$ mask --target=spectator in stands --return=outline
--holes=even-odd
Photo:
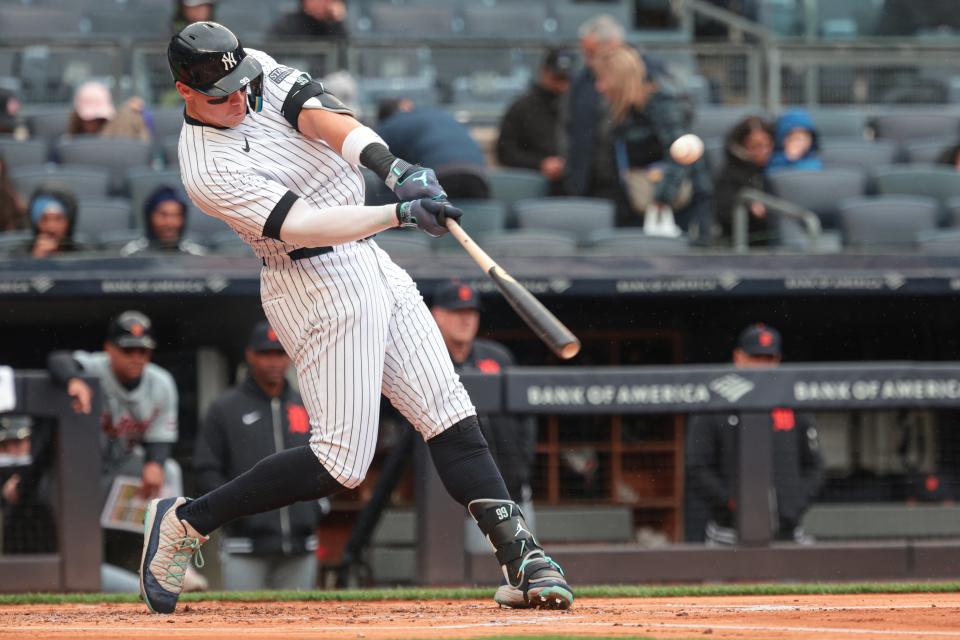
[[[102,464],[101,489],[105,501],[116,478],[128,476],[139,483],[139,495],[143,498],[154,498],[163,490],[170,495],[183,493],[180,466],[171,457],[178,438],[178,392],[173,378],[168,371],[151,362],[157,343],[150,318],[138,311],[129,310],[111,319],[102,351],[55,351],[48,356],[48,370],[55,383],[65,388],[77,413],[91,413],[94,392],[81,376],[91,376],[98,379],[102,396],[101,435]],[[139,590],[139,579],[133,571],[138,567],[143,535],[116,528],[106,528],[104,560],[114,568],[108,575],[112,582],[111,590],[134,591]]]
[[[179,33],[185,27],[195,22],[210,21],[215,21],[215,0],[174,0],[174,13],[171,20],[171,34]]]
[[[285,14],[278,19],[270,28],[270,35],[282,37],[325,38],[346,38],[347,34],[345,21],[347,14],[347,9],[343,0],[300,0],[300,6],[298,11]]]
[[[387,143],[392,153],[409,161],[433,168],[445,191],[451,199],[487,199],[489,192],[483,152],[466,127],[445,110],[433,107],[417,107],[409,98],[391,98],[382,101],[378,106],[378,133]]]
[[[823,168],[823,163],[819,156],[819,142],[816,127],[808,113],[802,110],[792,110],[780,116],[776,122],[775,133],[775,150],[768,166],[769,170],[795,169],[804,170],[819,170]]]
[[[877,34],[888,36],[941,35],[955,34],[960,28],[960,15],[957,11],[957,4],[952,0],[925,0],[921,3],[914,0],[885,0],[877,25]]]
[[[710,245],[714,213],[713,186],[703,157],[690,165],[681,165],[670,159],[669,146],[689,129],[685,111],[672,94],[647,78],[645,65],[640,55],[630,47],[620,47],[598,55],[595,60],[598,90],[609,102],[611,126],[611,146],[606,152],[614,159],[615,175],[620,178],[613,200],[617,204],[618,226],[632,226],[643,224],[648,229],[653,228],[650,218],[676,218],[676,224],[689,235],[692,244]],[[657,221],[658,230],[666,230],[663,221]]]
[[[74,240],[73,233],[77,215],[77,203],[73,195],[68,191],[52,185],[40,186],[33,194],[28,205],[28,210],[34,234],[27,248],[27,253],[35,258],[46,258],[83,249],[81,245]]]
[[[209,492],[247,471],[263,458],[280,450],[309,445],[310,438],[309,418],[299,393],[291,387],[286,378],[291,362],[270,326],[265,320],[253,327],[245,353],[249,373],[243,382],[223,392],[211,405],[198,435],[194,457],[198,491]],[[317,561],[315,554],[318,544],[316,530],[321,514],[320,504],[315,500],[232,521],[225,529],[222,547],[224,587],[229,590],[286,589],[310,590],[316,587]]]
[[[565,158],[565,187],[568,194],[616,199],[620,192],[614,162],[609,153],[610,143],[605,125],[606,116],[603,98],[596,88],[595,61],[597,55],[605,51],[623,46],[624,40],[624,29],[612,16],[601,14],[585,22],[579,29],[579,42],[585,65],[574,77],[570,86],[566,120],[564,124]]]
[[[147,141],[151,140],[151,133],[147,121],[145,101],[138,97],[131,97],[122,105],[119,111],[115,108],[109,88],[99,81],[89,81],[79,85],[74,94],[73,110],[68,117],[67,135],[96,135],[106,137],[117,137],[137,139]]]
[[[478,292],[472,287],[456,280],[441,284],[435,292],[431,309],[456,370],[493,374],[500,373],[514,365],[514,357],[504,346],[496,342],[477,338],[481,308]],[[536,423],[528,417],[500,414],[479,416],[480,425],[512,499],[519,504],[530,501],[531,492],[529,486],[536,442]]]
[[[13,187],[9,174],[9,167],[2,154],[0,154],[0,232],[19,230],[30,228],[26,214],[26,209],[20,196]]]
[[[0,135],[11,135],[16,139],[26,139],[29,133],[19,113],[20,107],[20,102],[16,95],[12,90],[0,88]]]
[[[960,144],[952,144],[949,148],[945,149],[938,159],[938,163],[948,165],[956,170],[960,170]]]
[[[765,171],[774,150],[774,129],[772,124],[758,116],[748,116],[736,124],[727,136],[725,143],[726,164],[716,181],[716,197],[717,217],[721,237],[726,245],[732,240],[733,217],[738,195],[744,189],[748,188],[766,192],[769,186]],[[765,245],[768,232],[768,222],[766,209],[760,202],[754,202],[749,207],[748,238]]]
[[[207,251],[204,247],[183,237],[185,233],[188,209],[185,197],[172,186],[160,185],[147,197],[143,208],[145,236],[132,241],[121,248],[121,255],[130,256],[145,252],[180,253],[191,255],[206,255]]]
[[[527,93],[516,100],[508,109],[502,120],[496,149],[498,161],[503,165],[537,170],[550,181],[554,195],[561,195],[565,163],[560,153],[560,124],[561,102],[569,87],[574,61],[573,53],[567,50],[554,48],[548,51],[540,70],[538,81]]]
[[[706,502],[712,513],[705,532],[707,542],[715,544],[736,544],[738,540],[737,523],[737,495],[740,414],[735,412],[712,414],[698,414],[691,417],[687,424],[685,459],[687,482],[693,494]],[[777,539],[802,543],[813,542],[800,527],[802,517],[819,490],[823,477],[823,464],[813,416],[782,408],[775,408],[770,412],[775,499],[772,532]],[[781,336],[774,328],[756,323],[744,329],[739,336],[733,355],[734,365],[741,368],[769,368],[778,366],[781,360]]]

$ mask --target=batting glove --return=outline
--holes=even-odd
[[[447,200],[447,195],[440,185],[434,170],[417,165],[411,165],[403,160],[397,159],[390,168],[390,173],[387,179],[387,184],[395,193],[400,201],[411,201],[426,198],[437,200]]]
[[[463,214],[460,210],[444,200],[435,200],[424,198],[418,200],[402,202],[397,205],[396,213],[399,227],[418,227],[432,237],[439,237],[447,233],[446,220],[450,219],[459,222]]]

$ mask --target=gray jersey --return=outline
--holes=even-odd
[[[178,437],[178,394],[173,378],[166,370],[152,363],[146,365],[140,383],[132,390],[126,389],[116,378],[111,368],[108,353],[76,351],[71,354],[86,372],[99,379],[103,397],[103,413],[101,419],[104,469],[109,471],[130,455],[134,447],[144,442],[175,443]]]

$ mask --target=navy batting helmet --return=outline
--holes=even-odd
[[[172,37],[167,50],[168,62],[174,79],[205,95],[216,97],[224,97],[243,88],[247,88],[250,107],[255,111],[260,111],[262,104],[262,68],[257,60],[247,55],[235,34],[223,25],[213,22],[198,22],[189,25]]]

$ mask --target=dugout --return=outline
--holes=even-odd
[[[584,353],[571,363],[557,363],[465,256],[434,256],[427,264],[412,258],[397,259],[417,280],[428,299],[441,274],[462,278],[480,288],[485,306],[481,333],[509,344],[523,366],[597,367],[728,362],[736,334],[747,324],[761,320],[781,329],[786,362],[960,361],[960,346],[952,326],[960,277],[960,259],[925,255],[736,255],[707,253],[672,256],[513,258],[502,262],[584,340]],[[125,308],[140,308],[154,319],[160,344],[154,360],[174,373],[180,389],[182,438],[176,455],[188,470],[199,412],[231,379],[249,327],[259,316],[257,262],[239,257],[180,258],[175,260],[78,258],[53,261],[8,261],[0,264],[0,324],[4,333],[2,361],[19,368],[42,368],[48,350],[67,348],[99,349],[108,317]],[[595,416],[543,414],[538,462],[537,499],[546,507],[622,505],[611,475],[601,476],[602,489],[589,493],[559,453],[574,444],[594,447],[602,468],[613,469],[617,459],[621,475],[642,490],[644,480],[674,487],[666,494],[627,499],[633,528],[660,532],[671,542],[683,541],[688,520],[682,488],[682,418],[669,414]],[[845,452],[830,472],[823,496],[827,502],[903,502],[925,472],[956,469],[960,456],[955,415],[946,406],[934,411],[917,407],[853,413],[835,410],[825,415],[821,428]],[[339,502],[329,526],[331,544],[342,543],[365,493],[361,490]],[[399,495],[412,499],[412,480]]]

